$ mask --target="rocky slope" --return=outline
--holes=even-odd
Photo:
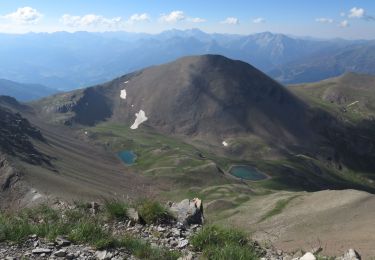
[[[309,260],[324,259],[347,260],[361,260],[360,255],[353,249],[348,250],[343,256],[327,258],[321,254],[322,248],[317,247],[308,252],[301,250],[297,250],[286,252],[267,245],[261,245],[245,237],[241,239],[249,241],[231,241],[231,236],[236,236],[239,231],[228,229],[219,229],[213,226],[204,226],[202,220],[204,219],[202,203],[199,199],[190,200],[186,199],[178,203],[174,203],[167,207],[176,218],[162,224],[156,222],[147,224],[143,222],[142,217],[135,209],[130,208],[122,215],[116,212],[117,220],[109,219],[99,223],[92,222],[103,226],[97,228],[114,239],[123,238],[120,242],[107,245],[95,246],[89,243],[78,243],[74,235],[78,231],[72,230],[70,236],[73,241],[62,232],[70,230],[61,230],[62,233],[54,233],[50,238],[30,233],[30,230],[24,230],[16,244],[6,238],[16,234],[7,233],[4,237],[0,236],[0,257],[9,260],[26,259],[89,259],[108,260],[131,259],[169,259],[178,260],[211,259],[205,250],[198,249],[212,243],[228,243],[237,243],[241,245],[238,250],[249,248],[255,254],[247,259],[273,260]],[[56,209],[46,208],[36,208],[33,212],[32,218],[28,219],[23,217],[24,221],[39,221],[38,225],[44,221],[57,221],[52,218],[62,219],[59,221],[65,221],[67,226],[72,225],[72,221],[76,222],[83,221],[86,214],[91,214],[90,218],[97,221],[103,214],[107,213],[105,207],[94,202],[89,204],[84,208],[58,201],[52,206]],[[205,237],[206,232],[211,230],[215,231]],[[75,219],[71,219],[70,214],[76,215]],[[206,240],[202,241],[198,238],[203,236]],[[89,236],[83,232],[82,237]],[[57,213],[62,216],[53,216]]]

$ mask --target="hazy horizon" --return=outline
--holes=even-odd
[[[175,2],[176,1],[155,1],[151,3],[143,0],[138,2],[110,0],[104,3],[97,0],[91,1],[89,7],[83,0],[71,1],[48,2],[40,0],[31,0],[26,3],[20,0],[0,3],[0,33],[54,32],[61,31],[73,32],[80,31],[97,32],[120,31],[156,34],[166,30],[175,29],[183,30],[197,28],[208,33],[226,33],[246,35],[267,31],[300,37],[358,39],[375,39],[375,2],[361,1],[329,1],[299,2],[291,0],[283,1],[270,0],[265,2],[239,0],[228,2],[222,2],[206,1],[202,3],[196,0]]]

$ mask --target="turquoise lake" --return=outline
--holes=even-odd
[[[237,165],[239,166],[232,166],[229,172],[232,175],[238,178],[244,179],[247,180],[257,181],[266,179],[267,177],[266,175],[260,172],[255,168],[251,166],[241,165]]]
[[[124,150],[126,151],[122,151],[118,153],[118,155],[125,164],[130,165],[134,164],[137,157],[135,153],[132,151]]]

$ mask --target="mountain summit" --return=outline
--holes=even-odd
[[[66,124],[75,123],[86,125],[92,125],[104,120],[110,120],[131,126],[137,118],[136,114],[145,117],[142,123],[159,131],[168,134],[222,138],[229,135],[252,133],[269,138],[273,136],[282,136],[286,138],[300,135],[306,132],[304,120],[307,112],[307,106],[285,88],[252,66],[241,61],[232,60],[218,55],[202,55],[182,58],[164,65],[151,67],[116,79],[105,84],[56,96],[43,100],[37,104],[43,113],[49,114],[51,118],[64,118]],[[54,113],[64,114],[62,116],[53,116]]]

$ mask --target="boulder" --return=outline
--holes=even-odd
[[[66,250],[62,249],[60,250],[59,250],[53,253],[54,256],[59,257],[65,257],[67,254]]]
[[[203,208],[202,201],[197,198],[192,199],[194,200],[185,199],[178,203],[173,203],[170,207],[170,212],[174,215],[178,222],[185,224],[183,225],[199,224],[203,224],[204,220],[203,212]]]
[[[316,257],[310,252],[308,252],[304,254],[299,260],[316,260]]]
[[[133,208],[129,208],[127,211],[127,217],[132,221],[135,223],[138,223],[139,221],[139,215],[137,211]]]
[[[341,257],[337,259],[341,260],[361,260],[361,256],[353,249],[350,249]]]

